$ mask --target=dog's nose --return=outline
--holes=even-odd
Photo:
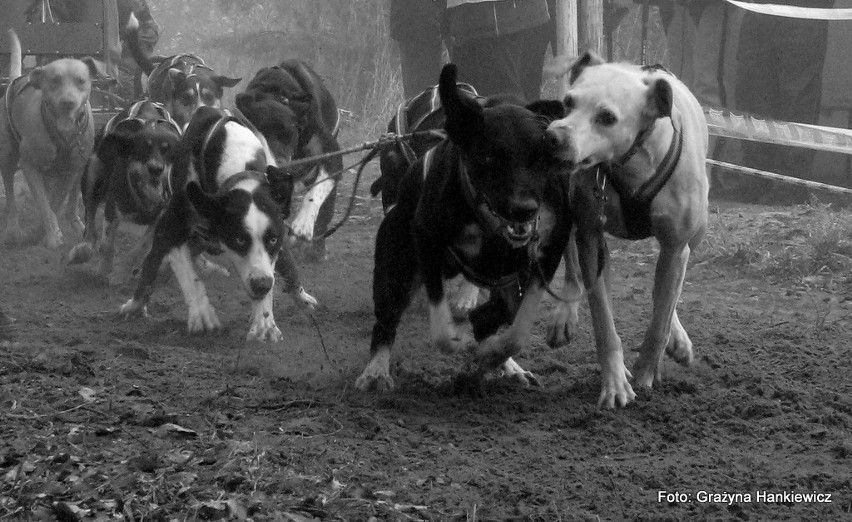
[[[539,208],[538,202],[534,199],[530,197],[526,197],[522,198],[517,198],[512,201],[510,209],[510,219],[519,223],[524,223],[534,219]]]
[[[147,166],[150,175],[153,180],[158,180],[164,171],[164,165],[160,164],[150,164],[150,162]]]
[[[58,105],[60,110],[66,112],[73,110],[75,107],[75,102],[72,100],[62,99],[64,100],[60,100]]]
[[[269,276],[263,276],[259,277],[252,277],[249,281],[250,289],[254,297],[263,297],[272,289],[274,281],[273,277]]]

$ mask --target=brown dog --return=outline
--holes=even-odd
[[[653,291],[653,314],[632,373],[637,386],[650,387],[661,378],[661,358],[664,350],[681,364],[689,364],[693,358],[692,344],[677,315],[676,310],[691,249],[699,243],[706,229],[709,185],[705,163],[709,137],[701,106],[686,86],[666,71],[625,64],[608,64],[592,53],[585,53],[569,69],[570,88],[565,100],[567,117],[551,122],[547,133],[560,158],[575,165],[571,177],[571,207],[576,220],[576,242],[570,242],[566,252],[565,297],[568,303],[559,305],[548,337],[551,345],[566,341],[576,332],[578,300],[587,289],[603,383],[598,406],[624,406],[635,398],[624,362],[621,341],[615,329],[608,290],[609,260],[603,232],[633,240],[655,237],[660,246]]]
[[[5,240],[19,241],[25,237],[20,227],[14,191],[14,174],[20,165],[40,215],[45,244],[52,249],[60,246],[63,241],[56,214],[67,200],[64,210],[66,218],[79,234],[84,228],[77,211],[80,195],[78,187],[88,157],[93,150],[94,128],[89,99],[93,78],[104,74],[103,65],[90,58],[82,60],[64,58],[34,69],[24,78],[21,73],[21,48],[17,35],[10,29],[11,52],[10,61],[10,84],[0,106],[0,165],[7,199]]]

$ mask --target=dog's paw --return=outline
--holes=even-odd
[[[473,350],[476,361],[483,370],[488,371],[502,366],[504,362],[520,352],[522,348],[521,343],[509,332],[505,332],[491,336],[482,342]]]
[[[119,314],[126,318],[132,316],[148,317],[147,305],[141,301],[132,298],[119,308]]]
[[[303,287],[300,287],[290,294],[293,301],[297,306],[311,310],[315,310],[319,304],[316,298],[306,292]]]
[[[666,348],[666,353],[674,360],[678,363],[684,366],[688,366],[692,364],[694,357],[693,346],[691,341],[686,333],[682,328],[678,329],[673,327],[668,344]]]
[[[87,262],[93,257],[95,250],[92,244],[87,242],[83,242],[78,244],[71,249],[68,255],[68,264],[77,264]]]
[[[213,307],[208,302],[198,305],[190,305],[187,322],[187,331],[191,334],[207,332],[211,332],[221,328],[221,324]]]
[[[271,321],[261,321],[253,322],[251,325],[246,338],[247,341],[272,342],[279,342],[284,336],[273,320]]]
[[[390,353],[389,348],[384,348],[375,353],[362,373],[357,379],[355,383],[356,389],[363,391],[371,391],[386,392],[395,389],[395,384],[389,373],[389,367]]]
[[[630,372],[622,364],[620,368],[614,371],[604,371],[602,389],[597,405],[598,408],[602,408],[613,409],[617,407],[625,407],[636,399],[636,395],[628,380],[631,376]]]
[[[567,303],[559,303],[555,308],[548,322],[546,335],[546,339],[548,346],[553,347],[565,346],[578,336],[578,317],[577,306]]]
[[[651,389],[655,383],[662,383],[662,370],[663,366],[662,361],[658,358],[653,356],[653,350],[648,351],[641,347],[639,356],[636,360],[633,367],[633,379],[634,385],[638,388],[644,388]],[[652,353],[651,357],[647,356],[646,353]]]
[[[542,386],[538,378],[531,372],[524,369],[511,357],[502,364],[501,372],[503,377],[517,382],[521,385],[526,388],[533,386],[538,387]]]

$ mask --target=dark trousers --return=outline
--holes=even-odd
[[[424,33],[412,38],[402,39],[397,42],[399,47],[404,94],[406,99],[410,99],[427,89],[437,84],[442,61],[442,43],[439,33],[429,34]]]
[[[459,81],[469,83],[475,87],[480,95],[513,94],[527,101],[539,100],[542,80],[542,72],[546,49],[550,41],[549,24],[504,35],[466,41],[454,45],[450,50],[451,60],[458,65]]]
[[[746,13],[742,22],[737,61],[736,103],[739,110],[767,118],[803,123],[817,123],[821,104],[822,74],[827,45],[828,26],[826,21],[801,20]],[[746,166],[802,178],[809,178],[814,154],[812,150],[746,141],[743,145],[743,161]]]

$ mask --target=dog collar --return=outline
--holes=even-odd
[[[611,178],[613,188],[619,196],[625,225],[633,238],[643,238],[651,236],[650,206],[653,200],[671,178],[678,164],[683,149],[683,133],[675,123],[675,118],[671,117],[673,136],[666,154],[655,170],[652,176],[636,189],[632,190],[626,186],[622,176],[618,175],[618,171],[625,168],[623,162],[600,166],[597,191],[602,206],[605,202],[604,188],[607,178]],[[605,220],[602,216],[602,226]]]

